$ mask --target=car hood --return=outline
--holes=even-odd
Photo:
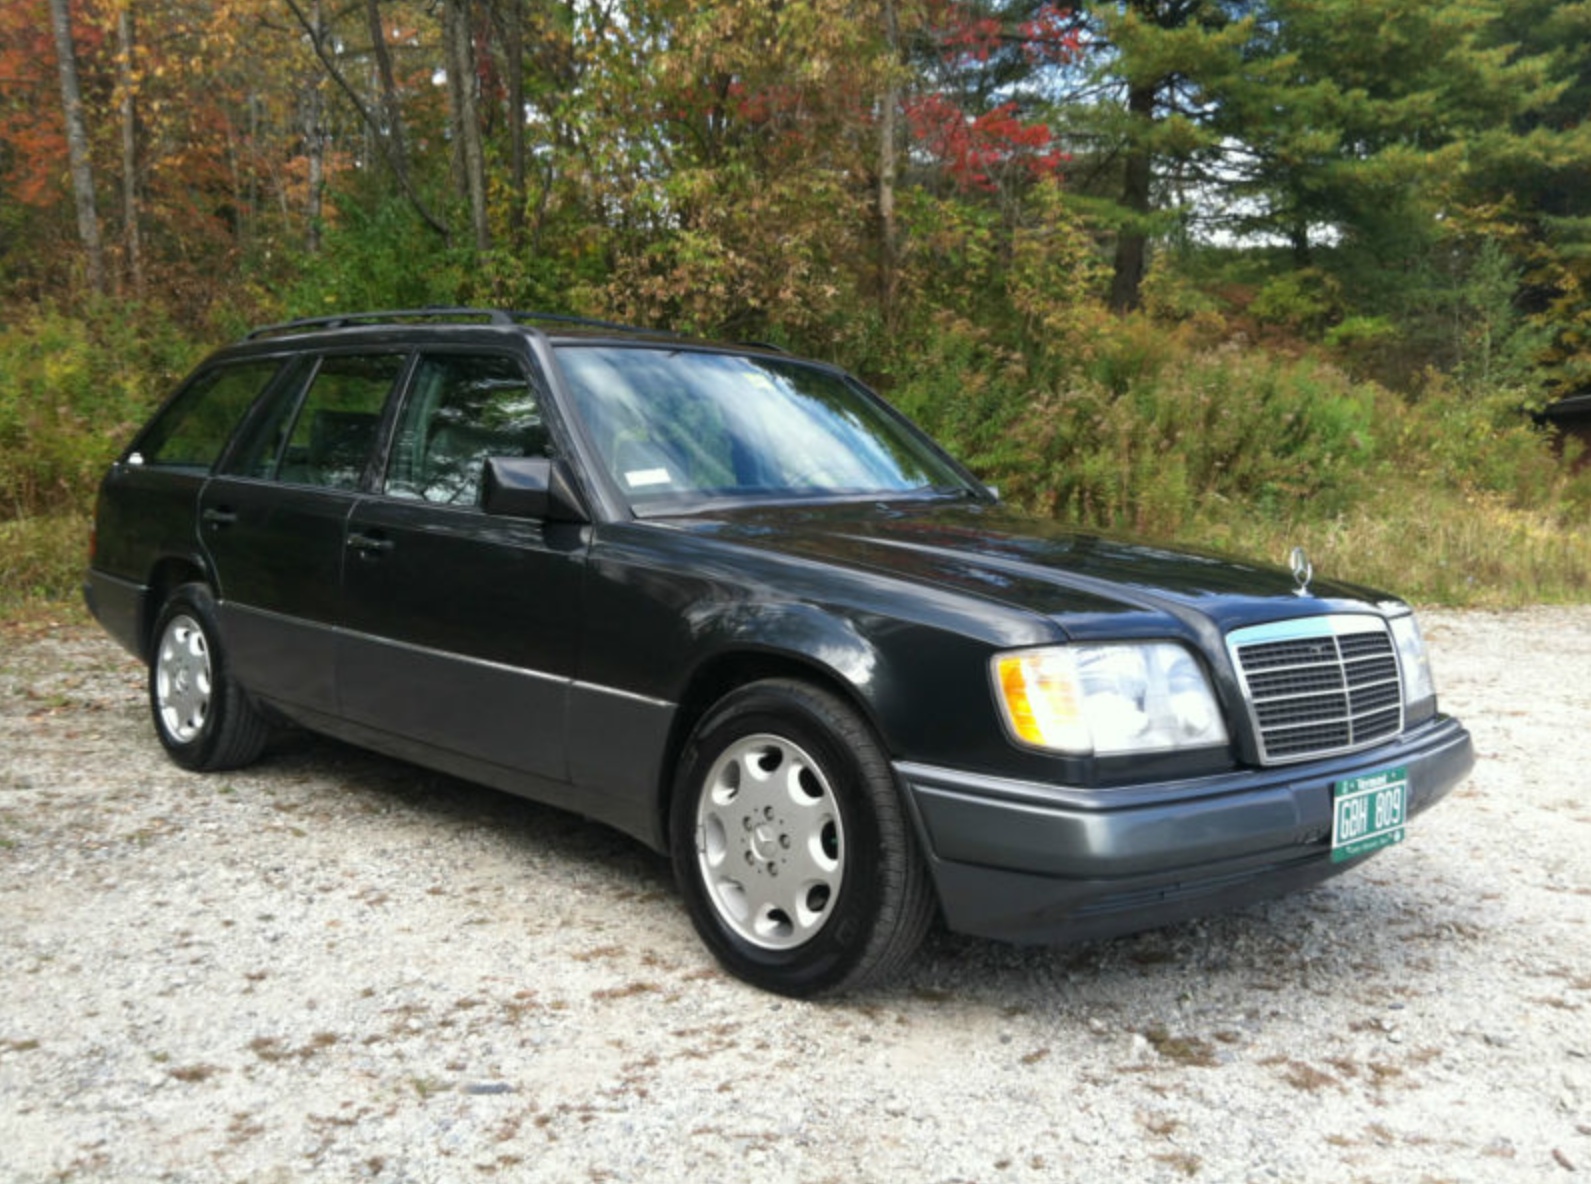
[[[1050,617],[1076,637],[1154,630],[1154,618],[1174,617],[1204,634],[1212,623],[1222,632],[1237,626],[1334,611],[1384,611],[1396,602],[1367,588],[1325,579],[1312,579],[1304,592],[1289,570],[1212,554],[1070,529],[993,505],[892,503],[734,509],[703,516],[668,520],[669,527],[746,547],[828,563],[913,584],[957,591],[1015,609]]]

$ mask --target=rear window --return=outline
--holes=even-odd
[[[348,490],[357,488],[377,438],[382,409],[392,387],[406,364],[407,354],[397,353],[305,356],[298,373],[280,386],[278,395],[253,420],[229,456],[224,470],[231,475]]]
[[[216,367],[197,376],[162,410],[138,442],[137,454],[145,465],[210,471],[241,419],[280,369],[282,359],[266,359]]]
[[[276,474],[282,482],[349,490],[357,488],[375,443],[381,411],[408,358],[403,354],[330,356],[322,361],[296,419]]]

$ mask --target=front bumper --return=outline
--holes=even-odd
[[[1400,766],[1408,769],[1410,818],[1444,797],[1473,769],[1474,757],[1469,733],[1455,720],[1440,716],[1386,745],[1340,758],[1124,789],[1086,790],[991,777],[904,762],[896,763],[931,866],[947,923],[954,931],[1021,942],[1057,942],[1124,933],[1229,908],[1314,884],[1360,861],[1331,862],[1332,784],[1337,781]]]

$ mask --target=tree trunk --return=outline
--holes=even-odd
[[[318,254],[322,244],[323,198],[325,183],[325,137],[322,125],[323,113],[323,99],[318,87],[313,87],[309,93],[305,113],[305,127],[308,162],[305,207],[305,247],[307,254]]]
[[[449,155],[449,176],[455,194],[460,201],[467,201],[469,193],[462,124],[464,74],[458,69],[456,8],[455,0],[442,0],[440,12],[446,83]]]
[[[509,139],[513,200],[510,209],[510,225],[515,247],[523,246],[528,186],[525,134],[525,119],[523,21],[524,17],[522,0],[507,0],[505,47],[508,105],[507,128]]]
[[[252,242],[259,225],[259,187],[257,179],[256,155],[260,131],[260,102],[258,94],[251,91],[246,100],[247,135],[240,147],[239,160],[242,171],[242,212],[239,222],[239,243],[247,248]]]
[[[381,84],[383,123],[378,132],[378,143],[382,145],[401,187],[421,216],[451,245],[451,230],[434,215],[420,198],[412,182],[401,111],[390,54],[386,42],[384,25],[379,10],[378,0],[366,0],[366,15]],[[322,53],[322,60],[329,65],[329,60]],[[340,80],[340,74],[332,76]],[[345,92],[350,90],[344,83]]]
[[[896,211],[896,193],[898,160],[897,125],[900,96],[897,72],[900,62],[900,54],[898,17],[893,0],[884,0],[885,31],[888,50],[887,77],[881,103],[879,134],[878,205],[880,243],[879,264],[879,294],[881,317],[886,327],[893,323],[898,285],[898,231]]]
[[[127,273],[135,299],[143,300],[146,292],[143,267],[138,185],[139,174],[137,144],[138,118],[134,65],[135,33],[130,7],[125,5],[118,11],[118,78],[121,95],[120,105],[122,160],[123,231]]]
[[[1119,313],[1135,310],[1141,305],[1141,284],[1146,271],[1148,250],[1148,217],[1151,211],[1152,167],[1149,143],[1158,88],[1155,83],[1133,85],[1129,91],[1129,132],[1122,201],[1128,213],[1117,239],[1109,307]]]
[[[89,286],[98,295],[104,295],[106,290],[104,256],[98,218],[91,161],[73,40],[68,0],[50,0],[50,9],[58,55],[68,146],[70,170],[74,193],[79,233],[85,253]]]
[[[1304,270],[1312,266],[1313,260],[1308,223],[1301,218],[1294,222],[1289,235],[1295,269]]]
[[[445,41],[447,45],[450,92],[454,96],[456,129],[461,148],[466,193],[470,204],[476,251],[484,252],[491,248],[486,198],[484,156],[480,118],[476,97],[477,81],[467,0],[444,0],[443,13]]]
[[[302,112],[307,162],[307,190],[305,202],[305,249],[307,254],[316,255],[321,247],[325,169],[324,101],[320,77],[306,77],[302,102]],[[324,34],[323,12],[320,0],[315,0],[311,15],[314,27],[313,37],[318,41]]]

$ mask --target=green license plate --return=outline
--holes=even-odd
[[[1408,798],[1407,768],[1396,768],[1382,772],[1335,782],[1333,787],[1334,809],[1331,859],[1335,862],[1351,859],[1402,841],[1404,837]]]

